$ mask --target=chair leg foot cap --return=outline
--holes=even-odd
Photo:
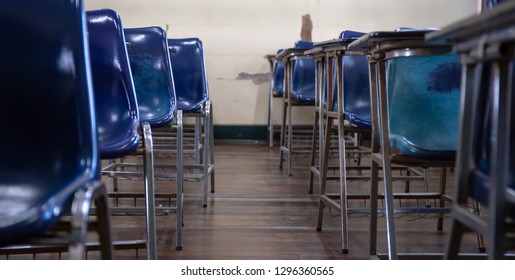
[[[349,250],[347,249],[342,249],[342,253],[345,254],[347,254]]]
[[[318,232],[322,231],[322,228],[321,227],[317,227],[316,230]]]
[[[179,246],[177,247],[176,248],[177,251],[182,251],[182,246]]]

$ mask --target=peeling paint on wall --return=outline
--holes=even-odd
[[[254,73],[252,74],[244,72],[240,72],[236,78],[234,79],[239,80],[252,80],[254,84],[258,85],[261,84],[269,82],[270,78],[270,77],[269,73]]]

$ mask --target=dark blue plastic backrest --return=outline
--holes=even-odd
[[[95,106],[97,119],[99,146],[100,153],[102,158],[118,158],[129,154],[135,151],[139,145],[139,117],[137,101],[126,49],[122,23],[118,14],[112,10],[105,9],[86,12],[88,27],[89,46],[95,99]]]
[[[200,110],[209,97],[208,86],[204,58],[203,43],[197,38],[185,38],[181,39],[168,39],[169,52],[173,71],[174,82],[177,100],[177,108],[185,113],[190,112],[196,112]]]
[[[369,78],[368,57],[363,55],[364,56],[343,56],[344,100],[344,105],[345,117],[350,123],[360,127],[371,127],[371,118],[370,89]]]
[[[343,69],[344,103],[344,108],[345,118],[352,124],[359,127],[371,127],[370,95],[368,62],[368,58],[364,55],[358,56],[343,56]],[[365,33],[354,31],[346,30],[341,32],[339,38],[342,39],[356,39],[366,34]],[[337,79],[333,77],[333,90],[334,106],[331,110],[338,111]],[[336,61],[333,61],[333,76],[336,77]]]
[[[308,58],[305,57],[301,58],[294,58],[292,61],[292,72],[291,97],[298,102],[302,102],[311,103],[315,101],[315,62],[313,58]],[[312,48],[314,44],[312,42],[302,41],[297,41],[294,46],[294,48],[298,48],[307,49]]]
[[[55,224],[66,207],[75,191],[88,182],[99,179],[99,161],[89,62],[82,1],[40,0],[0,0],[0,31],[2,35],[0,50],[2,65],[0,69],[0,119],[2,123],[2,136],[0,141],[0,246],[11,244],[42,233]]]
[[[493,107],[494,105],[493,94],[488,83],[481,83],[481,94],[477,103],[477,107],[474,111],[476,119],[474,126],[474,134],[473,139],[467,139],[467,141],[471,141],[473,149],[472,158],[475,167],[474,178],[473,182],[475,186],[471,195],[480,202],[488,205],[488,186],[490,181],[492,142],[497,141],[492,137]],[[515,113],[515,98],[511,98],[511,106],[512,110],[510,118],[511,122],[509,145],[509,159],[509,184],[510,188],[515,189]],[[490,77],[492,70],[491,65],[485,64],[483,67],[482,77]],[[509,213],[515,218],[515,210],[512,206]],[[515,78],[515,72],[512,72],[512,82]],[[512,97],[514,90],[512,87]],[[488,79],[483,80],[488,81]]]
[[[284,93],[284,73],[285,69],[284,64],[282,61],[277,60],[275,63],[273,77],[273,86],[274,84],[273,90],[275,94],[282,96]],[[284,49],[280,49],[277,53],[280,53]]]
[[[361,37],[367,33],[365,33],[357,31],[347,30],[345,30],[341,32],[339,36],[340,39],[357,39]]]
[[[422,158],[437,159],[435,158],[450,159],[454,158],[457,143],[461,71],[457,54],[453,55],[397,57],[387,60],[387,82],[390,135],[391,145],[410,155]]]
[[[159,27],[144,27],[140,28],[128,28],[124,29],[128,54],[136,92],[140,118],[140,122],[147,122],[153,127],[165,126],[172,122],[176,108],[176,98],[173,77],[165,31]]]

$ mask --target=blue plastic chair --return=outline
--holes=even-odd
[[[185,168],[193,171],[188,174],[188,179],[203,181],[203,207],[207,206],[209,178],[211,179],[211,191],[213,194],[215,189],[214,170],[214,148],[213,125],[213,117],[212,104],[209,98],[209,91],[204,58],[204,52],[203,45],[200,39],[196,38],[185,38],[177,39],[168,39],[169,50],[174,79],[178,110],[183,110],[183,117],[190,117],[195,118],[194,139],[193,144],[194,164],[190,164],[184,165]],[[202,160],[200,157],[202,151]]]
[[[284,155],[286,152],[288,159],[288,175],[292,177],[292,154],[296,153],[309,152],[311,147],[308,145],[303,146],[299,145],[293,146],[294,133],[293,128],[292,109],[296,106],[315,106],[315,63],[314,59],[304,55],[304,51],[313,47],[313,43],[305,41],[297,41],[292,49],[287,49],[278,54],[278,59],[282,61],[285,65],[285,76],[283,102],[283,110],[281,126],[280,149],[280,158],[279,169],[283,168]]]
[[[503,259],[515,249],[514,227],[515,209],[515,102],[514,94],[515,68],[515,54],[504,51],[514,49],[513,33],[505,31],[515,28],[515,1],[482,1],[490,5],[478,15],[472,16],[451,24],[440,31],[426,36],[426,40],[433,44],[450,43],[460,56],[462,69],[462,95],[460,101],[460,111],[458,145],[456,160],[454,199],[452,214],[452,220],[446,246],[445,258],[449,259],[464,258],[460,252],[462,240],[467,232],[476,231],[486,235],[486,252],[483,256],[489,259]],[[477,211],[470,211],[472,200],[477,201],[487,209],[487,215],[478,215]],[[497,2],[506,2],[496,6]]]
[[[424,37],[431,29],[400,29],[395,32],[372,32],[360,38],[349,46],[353,48],[370,50],[370,65],[371,103],[377,105],[372,110],[372,145],[371,206],[371,254],[376,257],[378,194],[379,169],[381,165],[383,171],[384,197],[386,210],[388,249],[388,258],[397,259],[396,231],[394,217],[392,164],[422,168],[425,179],[429,167],[437,167],[442,169],[439,192],[433,194],[428,191],[427,180],[424,180],[424,192],[416,196],[421,199],[426,198],[426,207],[413,209],[408,211],[438,214],[438,231],[443,229],[443,214],[450,211],[445,205],[445,183],[446,169],[454,166],[454,157],[456,146],[460,88],[460,68],[457,55],[450,54],[450,46],[435,47],[424,44]],[[434,206],[428,203],[430,197],[437,201]]]
[[[320,192],[317,225],[317,231],[321,231],[323,222],[323,212],[327,205],[336,208],[341,214],[342,252],[348,253],[348,212],[347,200],[350,196],[347,191],[347,183],[351,180],[367,180],[369,176],[363,176],[361,171],[371,167],[361,166],[361,157],[370,154],[370,149],[359,145],[358,139],[362,134],[371,132],[370,101],[368,66],[368,59],[363,53],[349,52],[345,51],[349,44],[364,34],[360,32],[346,30],[341,33],[338,39],[316,43],[315,47],[320,53],[314,54],[320,64],[317,68],[317,77],[321,77],[318,82],[323,84],[317,86],[319,96],[323,96],[321,105],[315,115],[314,128],[319,127],[317,123],[322,123],[320,131],[316,128],[312,141],[312,154],[309,193],[313,192],[314,177],[319,175],[319,182]],[[335,199],[326,192],[326,184],[327,180],[340,180],[340,199]],[[334,149],[332,134],[336,133],[339,158],[338,164],[329,166],[330,149]],[[317,133],[322,143],[317,153],[317,144],[316,137]],[[356,159],[357,165],[351,166],[347,158]],[[359,175],[348,175],[349,170],[357,170]],[[320,167],[317,169],[315,157],[318,153]],[[348,136],[352,134],[356,139],[349,144]],[[333,170],[336,174],[328,177],[328,170]],[[344,102],[339,105],[342,95]],[[341,84],[344,88],[339,88],[337,84]],[[346,119],[350,124],[344,124]]]
[[[166,128],[176,132],[176,163],[154,163],[154,170],[166,170],[161,172],[154,171],[155,180],[176,180],[176,204],[175,208],[159,207],[155,211],[166,212],[175,211],[177,217],[176,222],[176,250],[182,250],[182,218],[183,196],[183,135],[182,112],[178,107],[175,88],[166,35],[165,31],[159,27],[128,28],[124,29],[131,70],[136,91],[140,120],[141,124],[148,124],[149,128],[145,133],[152,136],[152,131],[158,128]],[[153,143],[151,136],[146,143]],[[131,166],[127,162],[124,166]]]
[[[96,111],[100,153],[102,159],[110,159],[119,158],[134,153],[140,144],[138,105],[130,68],[121,19],[115,11],[106,9],[86,12],[88,28],[90,56],[95,97],[95,107]]]
[[[0,247],[27,242],[30,238],[42,236],[54,227],[63,216],[71,215],[69,238],[69,258],[74,259],[85,259],[85,246],[90,206],[95,203],[97,216],[97,230],[100,240],[102,259],[112,258],[108,202],[105,187],[100,180],[100,167],[89,60],[86,46],[87,42],[82,1],[45,1],[18,0],[0,2],[0,26],[3,43],[0,47],[2,58],[0,89],[0,113],[6,137],[1,137],[0,168]],[[29,42],[38,42],[36,47]]]
[[[154,200],[153,163],[151,135],[142,133],[150,131],[150,126],[143,122],[140,128],[138,105],[126,48],[122,22],[119,16],[115,11],[107,9],[86,12],[88,28],[90,56],[95,97],[95,104],[100,155],[102,159],[116,159],[135,154],[140,144],[143,156],[145,185],[146,213],[147,255],[148,259],[156,259],[156,238]],[[116,191],[118,186],[115,178],[113,182]],[[102,172],[106,175],[115,176],[110,172]],[[112,213],[121,209],[111,208]],[[109,164],[106,168],[110,168]]]

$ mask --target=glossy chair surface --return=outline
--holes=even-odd
[[[167,125],[171,123],[177,106],[176,101],[173,77],[165,31],[159,27],[144,27],[140,28],[125,28],[124,30],[131,70],[136,91],[138,106],[139,110],[140,122],[148,122],[153,127],[158,127]]]
[[[315,61],[311,58],[302,57],[298,58],[292,58],[292,70],[291,95],[292,99],[298,102],[305,103],[313,103],[315,100]],[[294,48],[301,49],[308,49],[313,47],[313,43],[305,41],[298,41],[294,44]]]
[[[115,11],[105,9],[86,12],[88,27],[90,56],[95,96],[95,105],[96,111],[100,154],[102,158],[107,159],[118,158],[132,153],[138,148],[140,140],[139,133],[139,112],[125,43],[123,29],[119,15]]]
[[[355,126],[370,128],[371,126],[371,112],[369,79],[368,66],[368,57],[359,55],[361,56],[344,56],[343,59],[344,99],[344,111],[345,119]]]
[[[275,60],[273,70],[273,94],[276,96],[282,96],[284,93],[284,70],[285,72],[284,66],[284,62]],[[283,50],[281,49],[276,53],[279,53]]]
[[[415,56],[394,58],[387,60],[387,84],[390,136],[390,145],[399,149],[403,152],[414,157],[433,159],[454,159],[457,143],[461,68],[459,64],[457,55],[447,55],[445,56]]]
[[[344,111],[345,119],[355,126],[369,128],[371,127],[370,96],[370,92],[368,66],[368,58],[364,55],[347,55],[343,57],[343,79]],[[349,30],[345,30],[340,33],[339,39],[356,39],[364,35],[365,33]],[[332,111],[338,111],[337,79],[333,79],[333,96],[334,104]],[[336,77],[336,61],[333,64],[333,76]],[[323,101],[326,102],[326,96]]]
[[[23,242],[28,238],[40,235],[52,227],[69,207],[75,193],[99,182],[99,157],[88,54],[86,45],[84,15],[81,1],[1,1],[0,6],[0,29],[2,33],[0,78],[0,114],[4,136],[0,138],[0,233],[0,246]]]
[[[168,39],[169,50],[172,67],[177,100],[177,108],[185,113],[196,112],[200,110],[205,102],[209,99],[209,94],[206,76],[206,72],[204,60],[204,54],[202,42],[197,38],[185,38],[181,39]]]

